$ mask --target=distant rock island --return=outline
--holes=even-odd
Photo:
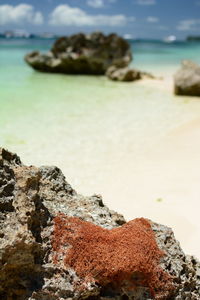
[[[153,222],[147,219],[141,218],[126,222],[123,216],[111,210],[104,205],[101,196],[97,195],[86,197],[80,195],[67,183],[63,174],[57,167],[44,167],[25,166],[17,155],[0,148],[0,287],[0,299],[11,300],[109,300],[129,300],[133,299],[142,300],[199,300],[200,290],[200,263],[194,257],[185,255],[170,228]]]
[[[0,32],[0,38],[13,39],[55,39],[59,37],[58,35],[51,33],[46,32],[37,34],[33,33],[29,33],[29,32],[25,30],[21,30],[15,29],[17,30],[7,30],[3,32]]]
[[[187,41],[200,41],[200,36],[188,36],[187,39]]]

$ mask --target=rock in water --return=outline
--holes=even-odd
[[[182,68],[175,74],[174,81],[174,91],[176,95],[200,96],[200,65],[194,63],[194,62],[185,60],[187,61],[182,61]]]
[[[123,68],[119,68],[115,66],[110,66],[112,67],[109,67],[106,73],[106,76],[110,79],[114,81],[130,82],[146,78],[149,79],[158,79],[160,80],[162,78],[157,78],[150,73],[146,72],[140,71],[139,70],[127,67]]]
[[[122,216],[108,209],[104,204],[100,196],[84,197],[76,193],[66,181],[61,171],[55,167],[28,167],[23,165],[18,156],[0,148],[0,299],[7,300],[49,300],[78,299],[103,300],[114,299],[122,300],[127,299],[150,300],[155,299],[198,300],[200,293],[200,264],[195,258],[184,254],[175,238],[171,229],[142,218],[126,223]]]
[[[129,67],[122,68],[118,68],[114,66],[112,66],[107,70],[106,74],[108,78],[114,81],[122,81],[129,82],[141,79],[141,72],[137,70],[128,68]]]
[[[43,72],[48,72],[70,74],[86,74],[103,75],[110,66],[114,65],[118,67],[124,67],[128,65],[132,59],[132,56],[129,43],[124,39],[115,34],[111,34],[106,36],[101,33],[96,32],[89,35],[81,34],[76,34],[69,37],[61,37],[55,42],[50,52],[43,54],[35,51],[25,56],[25,61],[36,70]]]

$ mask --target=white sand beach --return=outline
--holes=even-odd
[[[166,66],[161,64],[155,68],[156,55],[151,65],[143,66],[145,70],[163,78],[163,80],[152,80],[148,79],[131,83],[118,83],[110,81],[104,77],[54,75],[32,72],[23,62],[18,63],[23,55],[20,49],[14,58],[11,50],[10,55],[16,63],[15,69],[11,64],[0,74],[2,85],[0,99],[1,108],[0,115],[0,145],[18,154],[26,165],[57,165],[64,173],[68,182],[80,193],[85,195],[102,194],[105,203],[111,208],[125,215],[128,220],[138,217],[145,217],[172,227],[185,252],[200,257],[200,223],[199,219],[200,199],[200,98],[178,97],[173,95],[173,75],[179,64]],[[135,66],[140,67],[144,57]]]
[[[173,97],[173,86],[172,73],[168,73],[163,80],[145,80],[135,83],[120,85],[116,85],[119,95],[115,91],[112,101],[104,104],[97,113],[93,110],[88,116],[83,105],[79,117],[82,125],[77,127],[77,115],[76,111],[70,120],[71,126],[70,131],[65,126],[65,115],[53,115],[52,112],[48,112],[51,117],[45,118],[48,129],[41,123],[36,130],[37,118],[29,128],[28,132],[32,132],[31,136],[24,135],[20,139],[25,141],[25,145],[21,143],[8,146],[8,148],[17,152],[27,164],[46,165],[54,164],[61,168],[65,175],[67,180],[77,191],[86,195],[96,194],[102,194],[105,203],[112,209],[122,213],[129,220],[138,217],[145,217],[172,227],[185,252],[200,257],[200,223],[199,218],[200,200],[200,120],[198,116],[200,112],[200,102],[198,98],[180,97]],[[85,104],[88,109],[94,99],[98,100],[100,96],[96,95]],[[139,100],[143,101],[141,110],[139,106]],[[104,84],[113,84],[102,79]],[[137,114],[143,113],[144,115],[142,119]],[[52,117],[54,121],[54,127],[51,124]],[[156,104],[159,111],[154,111]],[[124,93],[124,100],[120,99]],[[19,125],[18,131],[24,123]],[[96,87],[100,84],[95,81]],[[38,121],[41,116],[39,111]],[[38,137],[43,145],[38,142]],[[42,135],[46,134],[45,140]]]
[[[200,256],[200,221],[199,217],[200,203],[200,118],[197,117],[169,131],[167,135],[157,140],[154,145],[146,149],[138,160],[133,162],[129,161],[127,165],[121,166],[117,182],[112,181],[113,185],[109,191],[105,191],[105,197],[110,206],[118,205],[118,211],[122,211],[128,220],[138,216],[143,216],[172,227],[178,240],[186,253],[194,254],[198,259]],[[159,89],[164,92],[173,93],[173,73],[168,71],[162,81],[156,80],[147,80],[137,83],[143,86]],[[191,98],[185,97],[185,101],[199,101],[198,98]],[[109,201],[114,196],[115,201]],[[122,182],[126,184],[122,187]]]
[[[200,171],[199,167],[200,163],[200,119],[197,119],[172,131],[168,136],[161,140],[150,149],[137,161],[127,167],[121,169],[118,177],[118,181],[112,182],[111,188],[104,193],[108,204],[114,208],[117,202],[117,211],[122,211],[129,220],[138,216],[144,216],[157,222],[165,224],[173,228],[176,236],[186,253],[191,253],[198,257],[200,256],[200,222],[199,218],[200,204]],[[122,182],[126,183],[122,188]],[[114,196],[114,200],[108,201]]]

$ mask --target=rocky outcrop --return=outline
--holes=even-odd
[[[124,67],[128,65],[132,58],[130,47],[127,41],[115,34],[111,34],[107,36],[99,32],[95,32],[90,35],[86,35],[81,33],[66,37],[59,38],[54,44],[50,52],[43,54],[35,51],[26,55],[25,60],[28,64],[36,70],[43,72],[48,72],[70,74],[86,74],[103,75],[110,66],[114,65],[118,67]]]
[[[184,254],[175,238],[171,229],[142,218],[126,223],[122,216],[108,209],[103,203],[101,196],[84,197],[76,193],[66,181],[61,171],[55,167],[28,167],[23,165],[18,156],[0,148],[0,299],[11,300],[47,300],[80,299],[118,300],[131,299],[147,300],[155,299],[198,300],[200,293],[200,264],[195,258]]]
[[[141,75],[140,71],[133,69],[127,68],[129,67],[123,68],[116,68],[114,65],[107,70],[106,74],[108,78],[114,81],[122,81],[129,82],[141,79]]]
[[[145,78],[154,79],[156,78],[152,75],[152,74],[135,69],[127,67],[123,68],[119,68],[115,66],[111,66],[107,71],[106,74],[108,78],[114,81],[119,81],[130,82]]]
[[[196,96],[200,96],[200,65],[194,63],[194,62],[185,60],[187,61],[182,61],[182,68],[175,74],[174,81],[174,91],[176,95]]]

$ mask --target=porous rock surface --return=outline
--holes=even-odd
[[[200,96],[200,65],[188,60],[186,60],[182,62],[182,66],[175,75],[174,80],[174,91],[176,95],[196,96]]]
[[[62,37],[57,40],[49,52],[44,54],[36,51],[30,53],[25,56],[25,61],[36,70],[43,72],[48,72],[70,74],[80,74],[103,75],[110,66],[114,65],[118,67],[124,67],[128,65],[132,59],[132,56],[129,44],[126,40],[116,34],[111,34],[107,36],[100,32],[95,32],[89,35],[86,35],[82,33],[77,34],[67,37]]]
[[[118,300],[131,299],[158,299],[195,300],[200,299],[200,264],[194,257],[185,255],[181,249],[179,243],[175,239],[171,229],[144,219],[133,221],[126,223],[122,216],[110,210],[104,205],[101,197],[97,195],[90,197],[84,197],[76,193],[66,181],[61,171],[55,167],[45,167],[37,168],[32,166],[28,167],[23,165],[18,156],[0,148],[0,299],[11,300],[49,300],[78,299],[103,300],[114,299]],[[106,268],[106,273],[102,273],[102,264],[98,256],[98,248],[94,245],[95,235],[88,233],[93,232],[93,227],[106,243],[105,248],[100,249],[108,258]],[[82,262],[80,254],[87,256],[83,249],[88,249],[96,260],[92,260],[85,265],[85,270],[91,270],[93,277],[88,273],[81,272],[76,266],[78,261]],[[160,270],[155,275],[157,279],[157,284],[152,292],[152,285],[146,280],[151,274],[150,270]],[[126,258],[127,254],[140,258],[141,264],[131,261],[131,269],[128,263],[126,272]],[[131,254],[131,238],[140,251]],[[115,252],[115,244],[107,242],[114,237],[120,237],[116,242],[116,251],[121,251],[118,256]],[[142,241],[150,245],[145,248],[138,242],[143,235],[148,237]],[[142,267],[146,258],[147,263],[151,262],[149,273]],[[92,268],[94,262],[100,273],[95,275]],[[152,260],[142,256],[143,250],[148,252]],[[68,223],[57,222],[60,217],[64,218]],[[62,224],[62,231],[57,230],[56,224]],[[128,243],[124,246],[125,239],[121,238],[126,234]],[[113,265],[109,263],[119,258],[118,263]],[[132,231],[135,235],[135,239],[129,237]],[[161,289],[163,280],[166,280],[166,285]],[[146,251],[152,246],[154,251]],[[71,259],[65,260],[68,253]],[[109,238],[105,239],[104,231]],[[86,237],[89,237],[88,246]],[[116,273],[111,272],[113,267]],[[139,226],[137,232],[135,225]],[[144,228],[138,224],[144,224]],[[81,246],[86,244],[88,248]],[[76,248],[79,242],[80,247]],[[86,232],[82,229],[86,227]],[[128,273],[132,270],[133,274]]]

